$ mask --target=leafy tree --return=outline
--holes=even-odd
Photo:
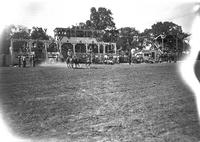
[[[21,32],[17,32],[12,35],[12,38],[19,39],[29,39],[30,37],[28,32],[24,31],[19,31]]]
[[[171,22],[165,21],[167,22],[157,22],[156,24],[152,25],[150,32],[152,33],[154,37],[156,37],[160,35],[166,35],[164,36],[170,35],[174,35],[172,36],[176,37],[180,39],[183,39],[187,37],[188,36],[190,35],[186,33],[185,34],[182,30],[182,27],[172,22]]]
[[[153,31],[152,33],[152,29],[145,29],[141,34],[140,32],[140,37],[142,37],[148,39],[148,41],[153,42],[155,37]]]
[[[119,32],[118,30],[105,30],[104,33],[100,33],[101,35],[101,39],[99,40],[106,42],[116,42],[118,40]]]
[[[156,39],[160,44],[162,43],[162,39],[160,35],[162,35],[164,36],[164,40],[163,40],[165,48],[166,51],[169,52],[179,50],[179,51],[183,50],[183,39],[189,36],[189,34],[185,33],[182,31],[182,27],[172,22],[164,21],[166,22],[157,22],[157,23],[152,25],[151,28],[152,29],[145,29],[144,32],[141,33],[141,36],[146,37],[150,42],[154,41],[155,38],[158,38]],[[178,44],[178,48],[177,46]]]
[[[90,19],[92,27],[97,30],[111,30],[115,29],[115,23],[114,23],[111,10],[101,7],[97,8],[99,9],[97,11],[96,8],[92,7],[91,10]]]
[[[31,35],[31,39],[37,39],[44,40],[48,40],[49,38],[50,37],[46,34],[46,30],[48,29],[44,29],[40,27],[33,27],[32,30]]]
[[[22,25],[10,25],[8,26],[3,30],[2,35],[1,42],[0,40],[1,46],[1,50],[0,52],[7,54],[9,53],[10,41],[11,38],[22,39],[29,39],[29,35],[28,28]],[[16,42],[14,43],[14,47],[17,51],[18,50],[23,47],[25,43],[23,42]]]
[[[92,29],[92,22],[89,20],[87,20],[85,24],[87,30],[88,29]]]
[[[12,34],[12,38],[19,39],[29,39],[30,37],[29,33],[30,31],[27,27],[20,25],[14,27],[15,30]]]
[[[116,42],[117,40],[118,34],[118,30],[116,30],[114,21],[113,20],[112,14],[111,10],[101,7],[100,7],[97,9],[93,7],[91,9],[90,20],[87,20],[84,24],[84,22],[79,23],[78,25],[72,26],[72,29],[77,29],[77,30],[81,29],[86,30],[91,30],[91,32],[86,33],[88,34],[92,37],[96,38],[98,41],[111,42]],[[76,33],[81,37],[82,34],[83,36],[83,33],[79,32]]]
[[[29,39],[30,37],[30,30],[26,27],[21,25],[17,25],[15,28],[15,30],[13,34],[12,33],[12,38],[17,39]],[[26,52],[28,50],[28,46],[27,42],[23,41],[17,41],[19,42],[15,42],[14,41],[13,46],[14,51],[19,52],[19,51],[22,52]]]
[[[167,22],[158,22],[155,24],[151,26],[151,30],[155,37],[160,35],[163,34],[161,35],[166,35],[173,34],[182,33],[182,29],[181,26],[176,25],[175,23],[166,21]]]
[[[155,37],[154,36],[153,31],[152,33],[152,29],[146,29],[141,33],[139,35],[138,42],[140,46],[138,47],[141,49],[145,48],[147,46],[152,46],[154,42]]]
[[[125,27],[120,29],[119,30],[119,36],[117,42],[117,46],[123,50],[125,51],[131,49],[129,48],[134,48],[138,45],[137,41],[138,43],[137,39],[139,35],[139,31],[138,31],[134,28],[129,27]]]
[[[7,27],[3,29],[3,30],[1,34],[0,43],[0,54],[8,54],[9,53],[10,39],[12,34],[12,30],[14,26],[15,25],[11,25]]]
[[[49,36],[46,34],[46,30],[48,29],[44,29],[40,27],[33,27],[32,30],[31,35],[31,39],[40,40],[49,40]],[[33,43],[37,46],[33,46],[35,47],[31,50],[35,52],[36,58],[43,58],[44,54],[42,54],[42,50],[44,50],[44,46],[45,47],[43,42],[38,41],[35,43]]]
[[[96,29],[100,29],[99,28],[98,26],[100,21],[98,12],[95,7],[92,7],[90,11],[91,12],[90,17],[91,24],[92,28]]]
[[[101,32],[93,32],[95,33],[94,36],[95,38],[96,36],[97,40],[107,42],[116,42],[118,34],[118,31],[116,30],[115,23],[114,23],[111,10],[101,7],[98,8],[98,11],[96,8],[92,7],[91,9],[90,20],[87,20],[86,23],[86,27],[89,29],[103,31]]]

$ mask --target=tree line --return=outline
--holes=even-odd
[[[124,27],[117,29],[114,20],[112,12],[108,9],[100,6],[97,10],[94,6],[90,10],[90,19],[84,22],[82,22],[77,25],[72,25],[71,28],[73,29],[98,30],[103,31],[95,34],[95,38],[99,41],[110,42],[117,42],[117,50],[128,52],[130,49],[135,48],[142,49],[147,46],[153,43],[158,36],[161,35],[165,37],[164,41],[160,41],[163,40],[158,38],[157,42],[164,42],[164,44],[167,48],[168,52],[177,49],[177,45],[180,50],[183,50],[184,47],[190,47],[186,42],[183,42],[183,38],[184,39],[190,35],[187,33],[183,32],[182,27],[172,22],[167,21],[163,22],[158,22],[152,25],[150,29],[145,29],[142,33],[133,27]],[[47,29],[40,27],[32,27],[31,30],[24,26],[20,25],[10,25],[3,31],[2,36],[0,43],[3,48],[0,48],[2,53],[8,53],[9,51],[8,47],[10,46],[10,38],[37,39],[46,40],[53,39],[51,36],[47,35]],[[17,45],[20,46],[22,45]]]

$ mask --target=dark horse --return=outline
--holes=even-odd
[[[68,68],[76,68],[80,67],[79,60],[79,58],[78,57],[74,55],[75,56],[69,57],[67,57],[66,62]]]
[[[79,58],[75,55],[76,56],[73,56],[72,60],[75,66],[75,68],[81,67],[80,66],[80,62]]]

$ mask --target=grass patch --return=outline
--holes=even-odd
[[[72,69],[53,67],[19,68],[0,68],[1,104],[4,112],[4,116],[8,123],[15,133],[21,136],[36,139],[47,139],[47,141],[54,139],[60,141],[64,140],[73,141],[122,141],[155,142],[184,141],[195,142],[200,140],[200,128],[198,122],[196,107],[194,97],[190,90],[184,84],[181,80],[177,71],[176,64],[169,64],[155,64],[125,65],[98,65],[90,69]]]

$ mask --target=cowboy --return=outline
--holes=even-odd
[[[70,67],[70,63],[72,63],[73,53],[71,49],[68,49],[67,53],[66,64],[67,62],[67,67]],[[71,64],[72,69],[73,68],[73,64]]]
[[[67,57],[73,58],[72,57],[73,53],[71,49],[69,49],[67,53]]]

